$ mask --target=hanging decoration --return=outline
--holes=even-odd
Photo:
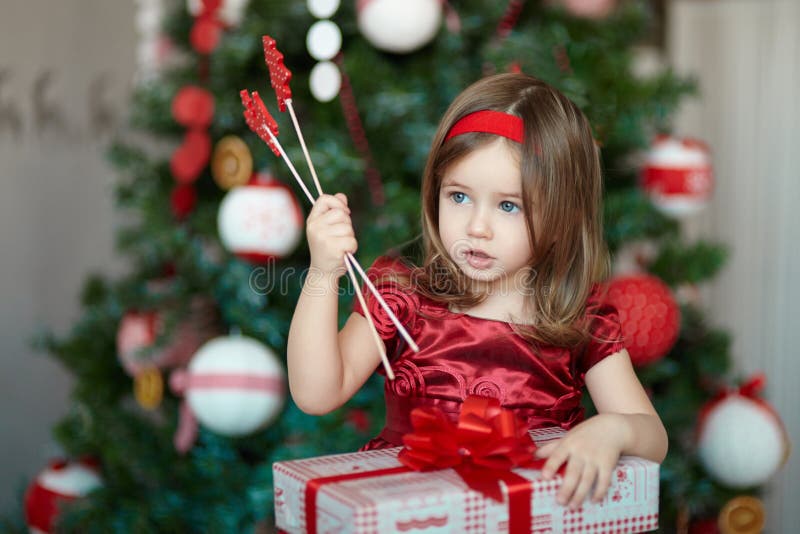
[[[155,311],[129,311],[123,317],[118,328],[116,338],[117,356],[123,368],[129,376],[133,377],[135,398],[144,409],[154,409],[160,404],[163,394],[162,370],[186,365],[200,346],[219,332],[216,311],[213,302],[208,299],[196,297],[191,300],[189,311],[168,333],[167,322],[167,312]]]
[[[711,196],[713,187],[713,175],[708,147],[700,141],[686,138],[680,139],[662,135],[656,138],[646,159],[640,178],[640,186],[660,211],[672,217],[685,217],[701,211],[707,204]]]
[[[249,0],[217,0],[214,2],[206,2],[202,0],[187,0],[187,9],[190,14],[196,17],[202,16],[205,11],[207,13],[213,11],[219,23],[225,27],[234,27],[239,26],[243,19],[245,11],[249,3]],[[219,5],[214,9],[212,9],[214,4]]]
[[[197,351],[187,369],[174,371],[170,377],[170,387],[176,394],[184,396],[180,417],[179,427],[174,439],[176,449],[181,452],[189,451],[196,438],[198,422],[207,429],[218,434],[234,437],[245,436],[266,426],[280,411],[284,403],[286,394],[285,373],[276,355],[266,346],[252,338],[241,336],[227,336],[213,339],[205,344]]]
[[[89,493],[103,485],[97,463],[87,458],[79,461],[68,461],[59,459],[51,461],[48,467],[39,473],[36,478],[27,488],[24,499],[25,515],[25,521],[31,533],[48,533],[55,532],[54,528],[62,505],[75,501],[84,497]]]
[[[607,301],[617,308],[627,349],[634,365],[641,366],[650,364],[660,359],[667,354],[677,340],[680,328],[680,311],[669,287],[657,277],[647,274],[639,274],[613,278],[608,285]]]
[[[375,47],[384,51],[399,54],[405,54],[417,50],[430,42],[437,34],[441,25],[443,16],[443,2],[439,0],[405,0],[401,2],[394,0],[357,0],[356,4],[358,28],[363,36]]]
[[[340,53],[342,44],[342,35],[340,29],[335,23],[328,19],[335,14],[339,6],[339,0],[308,0],[308,8],[312,15],[320,19],[312,25],[307,34],[306,43],[309,54],[319,62],[312,68],[309,79],[309,88],[315,99],[323,103],[333,100],[338,94],[341,87],[341,74],[338,68],[331,60]],[[271,52],[279,54],[274,47],[274,40],[271,40]],[[282,65],[282,53],[279,58]],[[268,53],[267,47],[264,54]]]
[[[717,522],[720,534],[761,534],[764,529],[766,516],[763,503],[758,498],[751,496],[736,496],[725,504],[720,511]]]
[[[749,488],[765,484],[787,460],[790,449],[788,436],[779,414],[759,395],[767,380],[763,374],[758,374],[738,388],[726,389],[702,408],[698,420],[698,454],[703,465],[710,475],[723,485],[733,488]]]
[[[252,155],[246,143],[239,136],[229,135],[221,139],[216,145],[212,156],[211,169],[212,176],[217,184],[221,189],[228,190],[234,187],[246,184],[252,176],[253,164]]]
[[[286,257],[294,250],[301,240],[304,226],[304,217],[300,206],[291,189],[268,174],[262,173],[254,176],[249,184],[231,189],[221,202],[218,213],[218,230],[221,242],[226,249],[241,258],[254,263],[264,263],[272,259],[280,259]]]

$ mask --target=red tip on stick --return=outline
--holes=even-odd
[[[240,91],[240,95],[242,103],[245,109],[243,113],[246,123],[250,129],[260,137],[270,148],[276,156],[281,157],[280,151],[271,138],[278,136],[278,125],[267,109],[257,92],[253,92],[251,96],[246,89]]]
[[[280,111],[285,112],[287,108],[286,101],[292,99],[292,94],[289,85],[292,75],[291,71],[285,66],[283,54],[277,50],[275,40],[266,34],[262,38],[265,60],[269,70],[271,85],[275,91],[278,105]]]

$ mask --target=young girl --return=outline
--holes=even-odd
[[[608,254],[603,242],[601,211],[602,188],[599,156],[587,119],[571,101],[549,85],[523,74],[501,74],[478,81],[457,97],[444,116],[433,141],[422,183],[423,262],[419,267],[381,256],[367,273],[421,350],[417,354],[408,347],[382,308],[366,289],[363,293],[397,378],[386,382],[386,428],[362,449],[402,446],[402,436],[411,430],[409,415],[414,406],[436,406],[456,419],[464,398],[472,394],[494,397],[533,428],[556,426],[569,430],[562,439],[539,448],[537,455],[548,458],[543,473],[548,479],[566,462],[559,502],[576,509],[590,492],[595,501],[603,500],[620,454],[634,455],[661,463],[668,449],[666,432],[636,376],[623,343],[616,309],[603,303],[599,284],[608,274]],[[358,301],[341,332],[337,332],[338,280],[345,273],[344,254],[357,248],[345,195],[320,196],[306,222],[312,263],[289,330],[288,371],[292,399],[308,414],[324,414],[344,404],[380,366],[380,354]],[[599,414],[584,421],[580,400],[585,384]]]

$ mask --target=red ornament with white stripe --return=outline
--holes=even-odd
[[[710,154],[707,146],[700,141],[686,138],[682,139],[666,136],[659,136],[655,140],[647,157],[640,178],[640,185],[658,209],[669,216],[681,217],[693,214],[703,209],[711,197],[713,186],[713,175]]]
[[[299,243],[302,236],[304,220],[301,208],[290,188],[266,174],[259,174],[247,185],[233,188],[226,195],[220,205],[218,213],[218,229],[221,242],[226,249],[240,257],[254,263],[264,263],[274,258],[279,259],[289,255]]]
[[[731,488],[751,488],[766,483],[787,460],[790,450],[788,435],[780,416],[772,406],[759,396],[765,382],[765,375],[759,374],[737,389],[725,390],[702,408],[698,420],[697,441],[699,458],[708,473],[720,483]]]
[[[93,461],[87,460],[76,461],[52,460],[48,468],[39,473],[33,483],[28,487],[24,499],[26,525],[33,534],[53,532],[60,506],[83,497],[96,488],[102,486],[102,482],[98,468]]]
[[[356,0],[358,27],[363,36],[375,47],[384,51],[402,54],[409,53],[426,45],[436,36],[441,26],[443,15],[443,2],[439,0]]]
[[[284,404],[286,393],[285,372],[274,352],[255,339],[242,336],[227,336],[213,339],[201,347],[193,358],[187,369],[173,372],[170,378],[170,385],[173,391],[186,397],[181,412],[181,422],[174,440],[177,450],[184,452],[190,448],[195,439],[197,422],[213,432],[228,436],[243,436],[254,432],[264,427],[278,415]]]
[[[647,274],[637,274],[613,278],[609,284],[606,300],[617,308],[626,346],[634,365],[641,366],[655,362],[667,354],[677,340],[680,328],[680,310],[669,287],[657,277]]]

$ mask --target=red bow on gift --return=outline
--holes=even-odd
[[[511,411],[501,408],[498,399],[474,396],[470,396],[464,401],[457,424],[453,424],[440,409],[431,407],[415,408],[411,413],[411,422],[415,432],[403,436],[405,447],[398,455],[399,461],[409,468],[419,471],[453,468],[469,487],[494,500],[502,502],[503,496],[500,481],[505,482],[509,496],[509,532],[529,532],[531,515],[531,481],[512,472],[511,468],[520,467],[541,468],[546,460],[534,458],[536,447],[524,426]]]

